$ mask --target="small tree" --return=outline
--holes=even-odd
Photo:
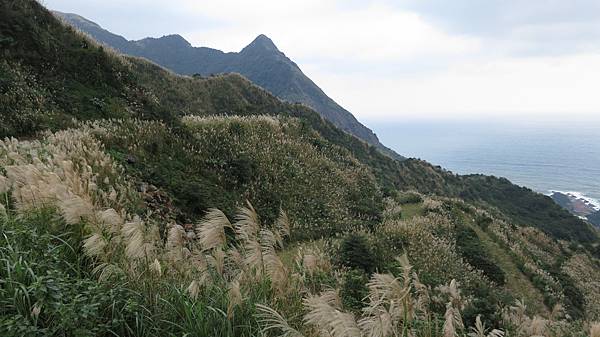
[[[376,264],[377,262],[373,253],[365,236],[361,234],[353,233],[346,236],[342,241],[340,249],[339,258],[340,264],[350,268],[362,270],[368,274],[372,273],[376,268]]]

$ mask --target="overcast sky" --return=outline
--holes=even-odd
[[[44,0],[44,4],[51,9],[80,14],[113,32],[131,39],[179,33],[195,46],[206,46],[228,51],[239,51],[261,33],[266,35],[331,97],[363,121],[399,120],[425,118],[487,118],[501,116],[536,119],[541,117],[589,119],[600,115],[600,1],[596,0],[349,0],[268,0],[259,1],[237,0]]]

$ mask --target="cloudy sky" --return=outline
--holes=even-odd
[[[80,14],[113,32],[131,39],[179,33],[196,46],[207,46],[227,51],[239,51],[259,34],[265,33],[329,95],[364,121],[446,118],[489,118],[503,116],[534,119],[543,117],[588,119],[600,117],[600,1],[596,0],[358,0],[168,0],[43,0],[44,4],[51,9]]]

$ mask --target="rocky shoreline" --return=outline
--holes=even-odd
[[[568,192],[552,191],[550,196],[555,202],[575,215],[587,221],[600,228],[600,207],[592,201],[574,192]]]

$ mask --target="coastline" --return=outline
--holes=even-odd
[[[588,197],[583,193],[575,191],[561,191],[551,190],[548,195],[558,204],[573,214],[587,221],[600,228],[600,201],[596,199]]]
[[[553,194],[562,194],[569,197],[574,199],[579,200],[587,204],[596,211],[600,211],[600,200],[590,197],[584,194],[583,192],[573,191],[550,190],[546,195],[552,197]]]

